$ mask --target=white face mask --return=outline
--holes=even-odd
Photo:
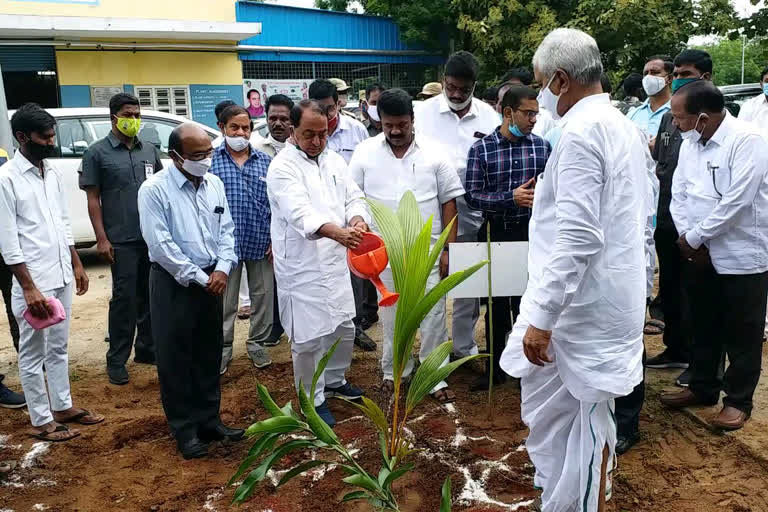
[[[468,97],[464,102],[460,103],[452,103],[448,96],[447,91],[444,89],[443,93],[451,110],[456,111],[460,111],[466,108],[470,105],[472,101],[475,88],[474,84],[472,90]]]
[[[381,122],[377,107],[376,105],[369,105],[367,108],[367,114],[370,118],[372,120],[376,122]]]
[[[540,107],[548,111],[552,116],[555,121],[561,119],[557,109],[560,95],[556,95],[550,90],[550,86],[557,74],[553,74],[546,86],[542,88],[537,98]]]
[[[235,137],[225,136],[226,143],[231,149],[237,152],[243,151],[247,146],[248,148],[249,143],[248,139],[239,136]]]
[[[642,84],[645,91],[648,96],[654,96],[661,92],[666,86],[666,81],[664,77],[655,76],[651,75],[647,75],[642,79]]]
[[[695,144],[699,142],[701,138],[701,133],[696,130],[697,127],[701,118],[702,114],[699,114],[695,125],[693,129],[686,131],[680,133],[681,137],[685,140],[689,141]]]
[[[183,159],[183,162],[181,168],[184,171],[194,176],[199,177],[203,177],[209,170],[212,164],[212,157],[208,157],[201,160],[196,161],[187,159]],[[177,156],[181,159],[183,157],[176,152]]]
[[[270,133],[267,138],[268,142],[275,150],[278,154],[286,145],[286,142],[281,142],[273,138],[271,133]]]

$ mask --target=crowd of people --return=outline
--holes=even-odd
[[[250,318],[246,353],[259,371],[272,364],[269,351],[285,334],[290,341],[295,385],[309,391],[318,362],[336,340],[341,340],[319,381],[312,400],[322,420],[336,425],[326,398],[359,399],[366,393],[346,379],[354,348],[377,349],[365,330],[382,320],[381,391],[393,393],[392,348],[396,307],[379,309],[372,283],[350,275],[345,251],[356,248],[366,231],[375,230],[365,197],[395,208],[406,191],[413,191],[423,218],[433,217],[432,242],[457,215],[447,242],[529,241],[529,283],[523,297],[493,297],[494,353],[494,385],[516,376],[521,383],[522,418],[531,431],[525,445],[536,469],[535,484],[542,489],[541,511],[604,510],[613,459],[637,443],[646,368],[680,368],[679,392],[664,394],[660,401],[672,408],[717,404],[724,390],[723,408],[712,425],[725,430],[740,429],[749,418],[760,372],[768,286],[768,135],[768,67],[762,74],[763,93],[746,104],[737,120],[725,108],[723,94],[712,83],[712,59],[701,50],[686,50],[675,57],[649,56],[640,82],[647,99],[624,114],[612,105],[597,44],[591,36],[574,29],[556,29],[545,38],[534,55],[533,70],[514,68],[480,98],[474,96],[480,68],[474,55],[460,50],[446,61],[442,82],[426,84],[415,102],[404,90],[373,83],[365,91],[362,123],[342,110],[347,84],[340,80],[316,79],[298,104],[281,94],[266,98],[267,138],[253,134],[249,110],[232,102],[221,102],[215,112],[221,136],[214,141],[194,122],[178,126],[167,141],[171,164],[164,170],[159,149],[137,137],[142,117],[138,99],[120,92],[110,100],[112,131],[84,154],[80,176],[100,255],[111,265],[113,288],[109,308],[109,349],[106,355],[107,378],[116,386],[130,382],[126,364],[133,350],[135,363],[157,364],[163,408],[180,453],[186,458],[205,457],[211,441],[239,441],[245,431],[224,425],[219,417],[220,379],[231,361],[236,315]],[[0,247],[4,296],[24,395],[0,385],[0,406],[29,408],[34,437],[63,442],[80,434],[67,424],[93,425],[105,417],[72,404],[67,366],[67,345],[72,293],[86,294],[89,282],[72,241],[59,171],[48,160],[55,146],[55,119],[41,107],[28,103],[14,114],[10,124],[20,150],[0,168]],[[453,300],[453,358],[479,353],[474,328],[481,310],[478,298]],[[661,301],[664,351],[646,359],[643,336],[657,258]],[[420,361],[449,336],[444,297],[421,323]],[[447,275],[450,253],[446,249],[428,278],[429,289]],[[444,381],[430,391],[436,402],[450,403],[456,395]],[[36,330],[34,322],[55,316],[57,300],[66,314],[54,326]],[[482,391],[490,386],[489,370],[471,386]],[[393,287],[391,270],[380,276],[387,287]]]

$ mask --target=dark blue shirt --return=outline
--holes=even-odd
[[[498,127],[493,133],[477,141],[469,150],[466,177],[466,202],[471,208],[482,211],[487,215],[502,215],[505,222],[526,222],[530,216],[531,209],[518,207],[515,203],[513,197],[514,190],[543,172],[551,152],[550,144],[542,138],[532,134],[513,142],[502,135]]]
[[[227,200],[235,227],[235,253],[240,261],[257,260],[263,259],[270,244],[270,227],[271,217],[266,188],[266,177],[271,158],[267,155],[250,147],[251,154],[241,169],[227,150],[225,141],[214,152],[212,165],[210,172],[220,178],[224,185]]]

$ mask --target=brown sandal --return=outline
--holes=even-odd
[[[70,417],[65,419],[56,420],[57,422],[62,423],[76,423],[82,425],[94,425],[103,422],[106,417],[98,415],[93,415],[87,410],[83,409],[79,412]]]
[[[63,425],[58,425],[55,429],[51,431],[35,432],[29,434],[30,436],[43,441],[54,442],[62,442],[67,441],[80,436],[80,432],[70,430],[67,426]],[[63,437],[53,437],[50,435],[61,432],[66,432],[70,435],[66,435]]]

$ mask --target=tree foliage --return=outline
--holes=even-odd
[[[716,43],[698,47],[708,52],[712,56],[714,73],[713,78],[716,85],[728,85],[741,83],[741,73],[742,41],[724,39]],[[760,81],[762,71],[768,64],[768,40],[757,40],[747,43],[744,54],[745,58],[745,83],[752,83]]]
[[[632,71],[640,71],[647,57],[657,53],[673,55],[683,49],[692,35],[728,35],[741,26],[729,0],[426,0],[363,0],[361,4],[367,13],[390,16],[397,22],[406,41],[448,53],[454,49],[465,49],[475,53],[482,63],[483,79],[489,81],[499,77],[511,67],[522,66],[530,67],[531,59],[536,48],[549,31],[560,26],[568,26],[584,30],[593,35],[602,49],[605,68],[617,76]],[[768,29],[768,7],[755,20],[765,33]],[[318,5],[331,3],[346,6],[345,0],[317,0]]]

